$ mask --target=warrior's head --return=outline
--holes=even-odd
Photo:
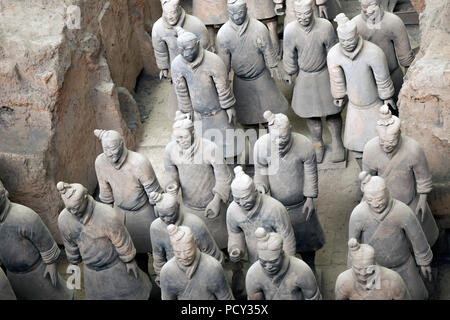
[[[361,12],[364,17],[369,21],[373,23],[377,22],[381,16],[382,9],[380,5],[381,0],[359,0],[359,1],[361,5]]]
[[[190,118],[189,114],[183,113],[180,111],[176,111],[175,121],[173,127],[173,137],[178,145],[185,150],[189,148],[192,144],[194,140],[194,124]]]
[[[241,166],[234,167],[235,177],[231,184],[232,193],[234,201],[242,208],[247,211],[249,211],[255,206],[258,194],[255,187],[253,180],[244,172]]]
[[[246,0],[229,0],[227,1],[229,16],[231,20],[231,21],[237,25],[239,25],[243,24],[246,19],[247,15],[247,5]]]
[[[107,158],[110,163],[114,165],[118,163],[124,151],[125,147],[122,135],[118,132],[114,130],[105,130],[95,129],[94,132],[95,136],[100,140],[102,145],[103,151]]]
[[[379,119],[377,122],[377,129],[379,137],[379,141],[380,145],[384,152],[391,153],[396,148],[400,141],[401,135],[401,122],[399,118],[395,116],[393,116],[387,105],[380,106],[379,115]]]
[[[162,16],[164,20],[168,25],[173,26],[177,24],[180,18],[182,12],[180,4],[179,5],[179,0],[161,0],[162,12],[163,10]]]
[[[258,259],[265,272],[270,276],[276,275],[280,270],[282,266],[284,257],[283,248],[283,240],[281,236],[277,233],[271,232],[267,232],[264,228],[260,227],[256,229],[255,234],[257,241],[257,247]]]
[[[263,116],[268,122],[269,132],[271,140],[273,143],[283,149],[289,142],[291,138],[291,125],[287,116],[281,113],[274,114],[270,111],[265,111]]]
[[[314,18],[313,13],[313,0],[296,0],[294,4],[295,15],[297,20],[301,25],[306,27],[310,25]]]
[[[198,57],[200,50],[200,41],[197,36],[193,33],[187,31],[180,27],[175,27],[177,34],[177,43],[180,53],[184,60],[188,62],[192,62]]]
[[[167,225],[174,224],[178,220],[180,213],[179,208],[179,204],[177,200],[177,194],[178,188],[176,184],[170,184],[166,189],[166,193],[151,192],[150,197],[155,203],[155,212],[163,222]]]
[[[76,183],[70,184],[61,181],[57,183],[57,188],[65,205],[66,209],[72,214],[79,217],[83,214],[86,209],[88,202],[88,191],[83,185]]]
[[[182,226],[178,226],[171,224],[167,228],[169,234],[171,246],[172,246],[175,258],[181,265],[187,267],[191,265],[194,261],[196,256],[197,250],[197,245],[193,234],[189,227],[181,225]]]
[[[353,52],[356,48],[359,42],[359,36],[357,30],[356,23],[348,19],[348,17],[343,13],[339,13],[334,20],[338,23],[337,32],[340,44],[345,51],[349,52]]]
[[[7,200],[9,196],[9,194],[7,190],[4,186],[1,180],[0,182],[0,213],[3,212],[4,209],[7,202]]]
[[[357,281],[362,284],[366,284],[368,280],[372,277],[375,272],[374,266],[376,265],[375,258],[375,253],[373,247],[367,244],[359,244],[355,238],[351,238],[348,243],[348,248],[352,263],[352,268],[353,274]]]
[[[382,213],[386,208],[390,200],[390,194],[385,181],[382,177],[376,176],[371,176],[368,172],[362,171],[359,175],[359,179],[361,182],[361,189],[364,194],[364,200],[375,213]]]

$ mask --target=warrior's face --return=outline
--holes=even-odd
[[[302,25],[306,27],[306,26],[310,25],[311,22],[313,18],[313,11],[312,7],[308,7],[310,8],[296,8],[295,11],[295,15],[298,22]]]
[[[385,134],[379,135],[379,143],[384,152],[389,153],[391,153],[397,146],[399,142],[400,138],[400,132],[398,132],[394,134]]]
[[[195,242],[185,242],[187,243],[178,244],[174,246],[173,250],[176,260],[182,265],[186,267],[190,266],[193,262],[195,260],[196,252],[197,247],[196,246]]]
[[[251,210],[255,205],[257,197],[257,192],[253,185],[254,187],[249,190],[245,191],[238,192],[240,193],[233,192],[233,198],[234,200],[239,206],[247,211]]]
[[[339,41],[342,48],[348,52],[353,52],[356,48],[358,44],[359,40],[359,37],[357,32],[356,31],[343,35],[344,34],[339,35]]]
[[[381,9],[379,5],[377,0],[362,0],[361,3],[361,11],[365,18],[369,21],[373,23],[374,23],[381,13]]]
[[[270,275],[274,275],[278,273],[280,270],[282,266],[283,262],[283,254],[280,254],[278,257],[272,260],[264,260],[260,258],[258,259],[261,265],[265,271],[267,273]]]
[[[247,5],[244,3],[242,3],[238,5],[230,5],[228,6],[228,10],[230,18],[236,25],[240,25],[243,24],[247,16]]]
[[[115,164],[118,162],[122,155],[123,151],[123,141],[118,139],[103,139],[102,141],[102,145],[104,153],[111,164]]]
[[[75,189],[70,189],[66,192],[74,192],[74,194],[69,198],[64,200],[65,205],[67,210],[72,214],[76,216],[80,216],[86,209],[88,201],[86,192],[72,191]]]
[[[158,208],[157,211],[158,214],[161,219],[166,225],[175,224],[175,223],[178,219],[179,215],[179,205],[177,204],[170,208],[164,209]]]
[[[197,57],[199,53],[200,47],[200,43],[197,39],[196,41],[189,41],[185,42],[180,45],[180,53],[186,62],[193,62]]]
[[[193,131],[188,129],[182,128],[176,128],[178,129],[174,129],[173,134],[175,140],[178,145],[184,150],[188,149],[192,144],[193,142]]]
[[[165,5],[167,6],[163,6],[163,18],[169,25],[173,26],[177,24],[181,15],[181,7],[177,5],[176,6],[172,5]]]
[[[379,213],[383,212],[387,206],[389,201],[389,195],[386,188],[372,188],[368,190],[367,191],[367,187],[364,192],[365,201],[367,202],[370,207],[374,212]]]
[[[272,126],[270,129],[270,135],[272,142],[273,143],[281,148],[283,148],[289,143],[291,136],[291,130],[290,126],[281,126],[283,127],[277,126]]]
[[[366,284],[370,277],[374,274],[375,270],[373,267],[374,262],[370,260],[360,260],[356,261],[353,261],[352,268],[353,273],[358,282],[363,283],[361,284]]]

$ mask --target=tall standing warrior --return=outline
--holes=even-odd
[[[340,5],[339,0],[313,0],[312,6],[314,11],[314,16],[322,18],[329,20],[333,20],[338,14],[342,12]],[[286,27],[289,23],[296,20],[295,7],[295,2],[298,0],[282,0],[285,4],[286,9],[285,14],[284,26]]]
[[[257,261],[257,243],[255,232],[258,227],[263,227],[266,231],[279,233],[283,239],[283,249],[286,254],[294,256],[296,246],[294,233],[286,208],[277,200],[268,195],[259,193],[256,189],[253,180],[243,172],[241,165],[235,168],[235,178],[231,185],[232,192],[234,201],[229,206],[227,212],[228,246],[228,251],[230,256],[230,260],[237,263],[242,259],[247,249],[250,264]]]
[[[361,188],[364,194],[363,201],[355,208],[351,214],[349,225],[349,238],[355,238],[358,242],[369,244],[374,248],[376,261],[380,265],[398,272],[403,279],[413,300],[427,299],[428,293],[418,270],[418,265],[424,277],[431,281],[431,269],[430,265],[433,255],[421,226],[411,209],[404,203],[391,197],[390,193],[383,178],[376,176],[372,177],[368,173],[363,171],[359,177],[362,183]],[[411,246],[414,253],[414,259],[411,253]]]
[[[419,143],[410,137],[401,135],[401,122],[399,118],[392,115],[387,106],[382,106],[377,124],[378,137],[374,138],[367,143],[364,149],[363,158],[363,170],[368,172],[372,175],[378,175],[384,178],[393,198],[399,200],[408,205],[415,214],[421,224],[430,246],[434,245],[439,235],[439,230],[437,226],[427,202],[427,195],[432,191],[432,177],[430,172],[425,154]]]
[[[138,268],[134,260],[136,252],[133,242],[127,230],[112,207],[96,201],[87,193],[87,189],[80,184],[70,184],[58,181],[57,188],[60,193],[66,207],[60,214],[58,218],[58,227],[62,236],[68,261],[73,265],[77,265],[83,262],[84,278],[84,286],[87,300],[134,299],[144,300],[148,299],[152,287],[148,277],[142,270]]]
[[[375,252],[372,246],[365,244],[359,244],[356,239],[352,238],[348,243],[349,252],[352,263],[351,268],[343,272],[338,276],[335,287],[335,300],[409,300],[410,296],[407,288],[401,276],[396,272],[387,268],[377,265],[375,259]]]
[[[173,126],[173,136],[174,140],[167,145],[164,154],[164,163],[165,171],[168,177],[169,184],[175,184],[181,188],[182,201],[181,208],[182,212],[196,215],[203,220],[220,248],[226,248],[228,237],[226,229],[226,210],[231,197],[231,191],[230,186],[232,178],[228,167],[224,162],[221,151],[213,142],[198,136],[194,130],[194,125],[187,115],[177,112],[176,120]]]
[[[161,286],[162,300],[234,300],[231,290],[226,280],[225,274],[221,264],[214,258],[198,249],[194,235],[188,226],[176,226],[172,224],[167,227],[170,238],[170,242],[175,256],[168,261],[161,269]]]
[[[150,161],[144,156],[138,153],[128,150],[125,145],[122,136],[117,131],[111,130],[94,130],[94,134],[99,138],[104,152],[97,157],[95,163],[95,168],[99,185],[99,197],[102,202],[108,204],[115,204],[122,215],[123,215],[124,223],[130,233],[137,251],[136,261],[144,272],[148,273],[148,252],[151,252],[151,243],[149,231],[150,225],[156,218],[154,211],[154,204],[149,198],[150,192],[161,192],[160,186]]]
[[[38,214],[29,208],[10,201],[8,192],[0,180],[0,261],[7,270],[7,277],[17,299],[32,300],[68,300],[73,299],[73,292],[67,288],[65,282],[58,272],[56,263],[60,253],[58,246]]]
[[[352,19],[356,24],[358,32],[363,38],[379,46],[383,51],[386,57],[391,78],[394,84],[395,92],[394,98],[397,99],[398,95],[403,83],[403,74],[400,65],[407,69],[413,61],[415,56],[413,51],[412,51],[406,28],[402,20],[396,15],[390,12],[384,11],[380,5],[381,0],[359,0],[361,7],[361,13]]]
[[[193,114],[194,124],[197,132],[203,136],[214,134],[215,142],[223,151],[223,157],[234,161],[242,151],[234,142],[234,135],[229,135],[236,129],[236,112],[233,106],[236,101],[231,88],[227,70],[223,62],[219,56],[203,49],[196,35],[178,28],[178,36],[177,43],[182,53],[172,61],[172,73],[175,83],[179,109],[184,113]]]
[[[160,271],[164,264],[174,256],[173,250],[170,241],[167,226],[172,224],[178,226],[183,225],[189,227],[193,234],[200,251],[208,254],[215,258],[222,264],[224,263],[224,258],[223,254],[217,245],[213,237],[202,219],[191,213],[187,212],[183,212],[180,208],[177,198],[177,185],[169,185],[165,193],[156,193],[154,192],[150,195],[155,203],[155,211],[159,217],[152,224],[150,228],[150,234],[152,241],[152,248],[153,264],[156,275],[156,282],[159,286]]]
[[[309,139],[298,133],[292,133],[290,124],[287,116],[280,114],[273,115],[270,111],[265,111],[264,116],[269,122],[269,133],[259,138],[255,145],[254,152],[255,173],[254,182],[257,190],[265,194],[269,194],[283,204],[287,209],[294,231],[296,242],[296,252],[301,254],[303,260],[315,271],[315,252],[325,244],[325,236],[317,216],[313,200],[318,197],[318,178],[316,161],[313,146]]]
[[[321,300],[322,297],[313,272],[309,266],[301,260],[293,256],[288,256],[282,251],[283,239],[279,234],[271,232],[269,233],[263,228],[258,228],[255,232],[257,243],[258,261],[253,264],[249,269],[246,276],[246,287],[248,300]]]
[[[17,299],[15,294],[11,286],[7,277],[2,268],[0,268],[0,300],[15,300]]]
[[[266,122],[262,115],[264,111],[269,110],[276,112],[288,113],[288,102],[279,89],[272,77],[280,77],[276,55],[271,43],[268,30],[263,23],[247,15],[247,5],[246,0],[228,0],[229,21],[222,26],[218,33],[217,39],[219,50],[219,55],[225,63],[228,73],[232,68],[234,72],[234,80],[233,85],[236,104],[237,121],[245,126],[258,127],[260,123]]]
[[[197,35],[203,48],[210,49],[210,41],[207,29],[200,19],[194,16],[185,13],[184,9],[180,5],[178,0],[161,0],[163,12],[162,17],[156,21],[152,29],[152,43],[155,54],[156,63],[160,71],[160,79],[167,79],[172,80],[169,76],[170,67],[171,63],[179,53],[177,42],[177,33],[174,27],[181,27]],[[176,110],[178,109],[178,104],[174,86],[172,81],[172,85],[168,99],[168,116],[170,120],[174,119]]]
[[[379,107],[384,103],[396,108],[393,98],[395,90],[389,72],[386,57],[381,49],[376,45],[358,36],[355,21],[349,21],[345,14],[339,14],[335,19],[338,23],[337,31],[340,43],[331,48],[328,54],[327,61],[330,74],[331,90],[335,105],[343,108],[345,95],[349,100],[344,135],[344,146],[351,151],[360,166],[364,145],[371,139],[376,136],[376,123]]]
[[[292,76],[298,73],[294,89],[292,104],[292,108],[298,116],[305,118],[310,132],[315,149],[317,163],[322,163],[325,151],[322,136],[322,124],[321,117],[326,117],[326,122],[332,137],[332,162],[343,162],[345,158],[345,152],[341,136],[342,127],[341,108],[334,105],[330,87],[330,79],[327,64],[327,52],[338,42],[332,24],[325,19],[313,17],[313,0],[297,0],[295,4],[295,11],[297,20],[290,23],[285,27],[284,36],[284,46],[283,55],[284,67],[288,74]],[[293,80],[289,79],[289,83]]]

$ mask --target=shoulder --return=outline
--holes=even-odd
[[[40,222],[41,220],[40,216],[34,211],[30,208],[23,205],[17,203],[11,202],[11,205],[8,217],[11,217],[14,221],[16,220],[21,224],[32,224],[36,222]]]
[[[162,218],[157,218],[151,223],[150,228],[150,233],[156,233],[167,228],[166,224],[160,219]]]
[[[350,216],[350,219],[354,221],[357,220],[361,220],[363,221],[369,209],[369,208],[366,202],[365,201],[361,201],[353,210]]]
[[[167,155],[171,154],[172,151],[178,146],[175,140],[170,141],[166,146],[165,149],[165,154]]]
[[[292,270],[301,277],[314,276],[314,275],[310,267],[302,260],[296,257],[292,256],[286,256],[289,258],[290,262],[290,266],[291,270]]]
[[[132,164],[139,165],[149,165],[150,163],[150,161],[148,159],[148,158],[141,154],[130,150],[128,150],[128,160],[131,161]]]
[[[270,134],[266,133],[268,134],[265,134],[259,138],[257,140],[254,146],[254,149],[262,149],[267,148],[270,144]]]
[[[222,66],[222,64],[224,69],[225,67],[225,66],[221,58],[216,54],[206,50],[204,50],[205,58],[206,61],[210,61],[210,63],[217,64]]]
[[[292,138],[293,138],[295,143],[304,147],[308,147],[312,148],[313,146],[311,140],[307,137],[299,133],[293,132],[292,134]]]
[[[172,278],[174,274],[178,272],[179,270],[179,269],[176,262],[175,257],[172,257],[169,261],[165,263],[161,270],[160,274],[161,278],[165,277]]]
[[[315,17],[316,21],[316,22],[319,27],[324,29],[328,29],[328,31],[332,30],[334,33],[334,29],[332,23],[326,19],[322,18]]]
[[[401,201],[396,199],[393,199],[393,205],[391,210],[393,210],[394,211],[396,215],[403,216],[410,216],[415,217],[414,213],[413,212],[410,207]]]
[[[154,24],[152,30],[152,35],[157,35],[163,32],[165,28],[164,29],[164,24],[163,19],[161,16]]]
[[[61,232],[65,232],[63,231],[69,229],[71,224],[73,223],[74,219],[73,215],[65,208],[61,211],[61,212],[58,217],[58,227]]]
[[[363,18],[362,19],[362,14],[359,14],[357,15],[353,18],[350,20],[353,21],[357,26],[357,28],[359,28],[365,24],[365,22]]]
[[[374,137],[366,143],[363,153],[365,154],[367,153],[371,153],[379,151],[380,147],[379,142],[379,137]]]
[[[328,53],[327,58],[329,62],[333,62],[337,63],[338,59],[341,55],[340,48],[340,43],[338,42],[332,47],[331,48]]]
[[[385,11],[384,14],[382,22],[387,23],[388,28],[389,27],[403,27],[404,29],[404,23],[400,17],[393,13]],[[391,30],[394,32],[397,30]]]
[[[171,67],[172,69],[177,71],[180,72],[182,68],[185,64],[181,55],[177,55],[173,60]]]
[[[201,257],[200,265],[201,264],[204,268],[203,272],[204,271],[214,276],[224,276],[224,271],[222,266],[219,261],[218,261],[213,257],[208,254],[201,252],[200,251]]]
[[[228,207],[226,217],[227,221],[230,220],[234,220],[235,218],[233,215],[237,214],[241,209],[238,204],[234,201],[232,201]]]
[[[385,57],[383,50],[380,47],[373,43],[367,40],[362,39],[364,42],[363,52],[364,50],[368,56],[369,57],[369,61],[372,61],[370,58],[378,58]],[[374,61],[375,63],[377,60]]]
[[[194,214],[192,214],[188,212],[184,212],[183,215],[183,225],[187,226],[193,230],[200,231],[205,231],[207,227],[203,220],[201,218]]]
[[[419,142],[412,138],[404,135],[402,135],[402,144],[404,144],[408,149],[408,153],[412,154],[413,155],[417,155],[424,152],[422,147],[419,143]]]
[[[93,220],[95,220],[95,223],[99,225],[100,226],[118,226],[122,225],[123,227],[123,224],[117,213],[114,208],[110,207],[110,206],[92,199],[91,201],[94,201],[95,206],[94,209],[93,216]]]
[[[185,25],[188,24],[197,27],[197,28],[206,29],[206,28],[203,22],[197,17],[193,15],[187,14],[186,15]]]
[[[266,206],[270,207],[271,211],[274,213],[282,214],[282,212],[286,212],[286,208],[285,207],[281,202],[274,198],[269,195],[265,194],[261,194],[261,200]]]
[[[253,281],[258,279],[260,274],[264,273],[263,272],[260,262],[258,260],[252,264],[248,270],[246,276],[247,282],[249,278],[250,279]]]
[[[106,155],[103,153],[100,154],[96,157],[95,164],[96,167],[100,167],[104,165],[106,163],[107,163]]]
[[[230,23],[232,23],[228,20],[226,23],[221,26],[217,33],[217,39],[219,40],[223,40],[227,39],[230,34],[229,31],[231,28]]]
[[[353,284],[353,280],[352,271],[353,270],[349,269],[339,274],[336,281],[336,289],[338,289],[341,293],[345,293],[350,292]]]
[[[284,33],[287,34],[289,34],[296,33],[298,28],[298,22],[294,20],[295,21],[292,21],[286,25]]]

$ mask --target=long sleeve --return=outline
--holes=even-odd
[[[222,265],[224,264],[224,256],[222,252],[218,247],[216,242],[204,223],[201,220],[199,224],[200,228],[196,233],[196,239],[197,245],[200,251],[209,255],[213,257]]]
[[[395,92],[395,88],[391,79],[386,57],[383,51],[377,46],[377,51],[372,58],[368,61],[372,69],[375,80],[377,85],[379,97],[382,100],[386,100],[392,98]]]
[[[228,73],[231,71],[231,54],[227,46],[226,47],[226,42],[223,38],[222,40],[222,35],[219,34],[217,37],[217,41],[218,53],[219,57],[221,58],[225,65]]]
[[[362,160],[362,171],[367,171],[370,175],[374,176],[378,175],[377,158],[376,153],[375,155],[373,151],[372,153],[372,148],[369,148],[373,145],[371,141],[365,145]]]
[[[360,207],[363,203],[362,201],[352,212],[350,217],[349,224],[349,234],[348,239],[355,238],[358,242],[359,243],[363,243],[362,240],[363,226],[363,222],[360,216],[361,214],[361,207]],[[351,257],[349,253],[348,252],[347,263],[347,267],[351,268]]]
[[[340,65],[336,63],[333,58],[334,51],[330,51],[327,57],[328,68],[330,76],[330,80],[331,92],[334,99],[341,99],[345,97],[347,89],[346,88],[346,81],[344,72]],[[335,48],[337,47],[332,47]]]
[[[262,287],[258,280],[258,274],[255,269],[255,264],[253,264],[251,268],[248,271],[246,275],[245,282],[245,286],[247,294],[248,300],[264,300],[264,292]],[[258,261],[254,263],[259,263]]]
[[[336,35],[335,31],[332,25],[333,24],[330,24],[326,31],[327,36],[325,38],[324,44],[327,51],[328,52],[332,47],[338,43],[338,39]]]
[[[296,250],[296,241],[292,225],[287,211],[284,206],[280,205],[282,206],[277,210],[279,218],[278,219],[278,223],[276,227],[276,232],[282,236],[283,240],[283,249],[286,254],[291,256],[295,256]]]
[[[76,243],[70,236],[70,231],[66,228],[69,226],[64,226],[59,220],[58,222],[58,226],[60,230],[67,258],[70,264],[77,265],[81,263],[82,262],[82,258],[78,247]],[[60,213],[60,218],[58,219],[61,219],[61,215]],[[70,222],[65,222],[68,223]]]
[[[106,178],[103,174],[102,165],[100,164],[102,155],[101,155],[99,156],[98,156],[95,162],[95,168],[98,182],[99,186],[99,198],[103,203],[110,204],[114,202],[114,198],[112,189]]]
[[[400,204],[404,205],[404,210],[409,211],[404,223],[403,228],[412,246],[415,258],[417,265],[422,266],[429,265],[433,257],[433,254],[427,240],[419,221],[409,207],[408,207],[402,203]]]
[[[396,54],[400,64],[404,67],[409,67],[413,61],[415,57],[414,52],[412,51],[409,39],[406,28],[402,21],[397,17],[395,17],[399,19],[394,27],[393,25],[394,36],[393,41],[395,49]]]
[[[173,67],[172,63],[172,78],[174,82],[174,86],[178,101],[178,109],[184,113],[193,113],[193,108],[192,103],[189,92],[185,77]]]
[[[233,214],[229,206],[229,208],[226,215],[226,219],[228,235],[228,252],[230,253],[236,248],[240,250],[241,252],[241,258],[244,253],[245,253],[246,249],[245,235],[244,234],[243,230],[237,225],[235,219],[231,216],[233,216]]]
[[[265,147],[261,139],[258,143],[258,140],[255,144],[253,152],[254,168],[255,173],[254,176],[254,182],[255,186],[264,186],[265,193],[269,193],[270,189],[270,185],[268,177],[268,166],[267,159],[260,154],[264,154],[264,150],[260,150]]]
[[[335,300],[349,300],[349,296],[346,291],[346,282],[347,280],[345,276],[346,275],[344,271],[343,273],[339,274],[339,275],[336,281],[335,288],[334,293],[335,291]]]
[[[161,296],[161,300],[177,300],[177,296],[174,291],[171,287],[171,281],[170,276],[171,276],[167,271],[167,270],[162,269],[160,275],[160,280]]]
[[[166,43],[158,33],[158,28],[156,24],[155,25],[152,30],[152,44],[154,51],[157,65],[160,70],[166,69],[170,69],[170,63],[169,50]]]
[[[149,160],[148,159],[144,159],[144,161],[141,165],[139,169],[139,178],[138,176],[139,181],[144,188],[149,198],[151,192],[158,192],[162,191],[160,185],[153,168]]]
[[[234,298],[230,287],[226,279],[224,271],[221,266],[217,268],[216,278],[214,282],[213,283],[213,293],[217,300],[234,300]]]
[[[154,229],[151,226],[150,231],[152,249],[153,265],[155,273],[156,273],[157,277],[159,277],[162,268],[167,261],[166,253],[164,249],[160,245],[158,241],[158,236]]]
[[[292,32],[290,27],[286,27],[284,31],[283,52],[283,63],[285,71],[290,75],[296,74],[299,70],[298,61],[298,54],[295,42],[295,33]]]
[[[413,171],[416,182],[416,187],[417,193],[422,194],[427,194],[432,191],[433,186],[432,183],[432,176],[428,166],[428,163],[423,149],[418,146],[415,151],[416,155],[415,160],[412,166]]]
[[[319,288],[317,285],[316,279],[312,270],[308,268],[309,269],[304,270],[302,277],[300,278],[300,282],[298,285],[299,289],[301,290],[305,300],[322,300],[322,296],[320,292]]]
[[[396,278],[392,280],[391,286],[392,290],[392,300],[411,300],[411,298],[404,281],[401,276],[397,274]]]
[[[167,185],[173,184],[174,183],[178,186],[180,186],[179,176],[177,167],[171,159],[170,150],[169,146],[173,146],[176,142],[172,142],[167,146],[165,150],[163,159],[164,163],[164,166],[166,177],[168,181]]]
[[[230,199],[231,193],[231,185],[232,177],[228,166],[223,159],[213,159],[210,163],[213,168],[215,180],[215,184],[213,189],[213,193],[219,195],[223,203],[227,203]],[[221,150],[214,144],[213,147],[215,150],[215,154],[222,154]]]
[[[314,150],[312,144],[308,142],[307,149],[307,153],[303,164],[304,168],[304,181],[303,192],[305,197],[312,198],[318,198],[318,178],[316,158]]]
[[[267,27],[263,26],[262,27],[263,32],[260,33],[260,35],[257,35],[257,43],[259,47],[260,52],[263,54],[266,65],[270,68],[274,68],[278,66],[278,62],[275,51],[274,51],[271,39]]]
[[[132,241],[130,234],[120,220],[115,216],[111,216],[111,221],[105,225],[105,233],[111,241],[115,248],[118,254],[121,261],[125,263],[129,263],[134,259],[136,254],[136,250]]]
[[[211,69],[212,77],[218,94],[220,105],[222,109],[227,109],[233,106],[236,101],[228,78],[228,74],[227,69],[225,65],[221,59],[217,59],[217,64],[212,71]]]

